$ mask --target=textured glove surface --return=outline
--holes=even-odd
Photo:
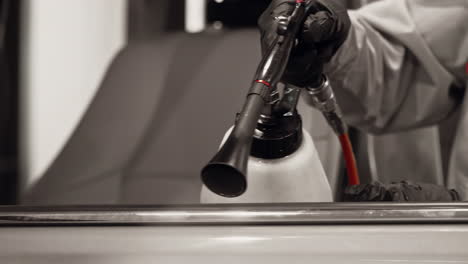
[[[344,198],[345,202],[362,202],[383,201],[406,202],[446,202],[459,201],[460,199],[458,193],[454,190],[449,190],[442,186],[432,184],[420,183],[413,183],[406,181],[388,184],[384,184],[377,182],[370,184],[364,184],[346,187]]]
[[[301,33],[298,37],[298,42],[291,55],[283,80],[296,86],[303,87],[315,82],[321,74],[323,69],[323,64],[328,62],[344,42],[349,32],[350,26],[350,21],[346,9],[342,5],[339,0],[312,0],[308,2],[307,9],[308,15],[304,23]],[[286,17],[290,15],[294,9],[296,1],[292,0],[273,0],[267,9],[260,17],[258,23],[261,33],[261,37],[262,51],[265,52],[274,42],[277,36],[277,31],[279,18],[283,16]]]

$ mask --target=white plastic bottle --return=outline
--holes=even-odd
[[[212,192],[204,184],[201,191],[201,203],[282,203],[305,202],[333,202],[332,192],[313,141],[309,133],[300,127],[301,131],[297,148],[291,153],[283,157],[271,159],[259,158],[252,156],[249,157],[247,169],[248,178],[247,189],[243,194],[237,197],[231,198],[221,196]],[[224,143],[231,131],[228,131],[223,140]]]

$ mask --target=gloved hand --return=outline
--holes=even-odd
[[[341,5],[342,0],[309,0],[307,6],[307,13],[309,14],[304,22],[304,25],[298,38],[298,43],[293,50],[285,73],[283,77],[283,81],[290,83],[299,87],[303,87],[313,84],[319,80],[323,70],[323,64],[327,63],[333,56],[346,39],[350,29],[350,20],[345,7]],[[258,23],[261,33],[262,52],[267,51],[277,36],[278,17],[283,16],[288,16],[293,12],[296,0],[273,0],[267,9],[260,17]]]
[[[346,187],[344,199],[347,202],[372,202],[383,201],[406,202],[446,202],[459,201],[460,199],[458,193],[454,190],[449,190],[442,186],[432,184],[418,183],[413,183],[406,181],[388,184],[384,184],[377,182],[370,184],[363,184]]]

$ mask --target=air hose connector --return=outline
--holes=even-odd
[[[322,79],[319,86],[315,87],[306,87],[305,92],[304,98],[306,102],[311,106],[321,111],[327,121],[337,135],[341,135],[347,133],[347,128],[346,124],[342,120],[342,114],[338,104],[337,104],[332,88],[328,79],[326,75],[322,75]]]

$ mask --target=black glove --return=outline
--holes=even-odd
[[[283,77],[283,81],[302,87],[316,83],[321,75],[323,70],[323,64],[329,61],[346,39],[350,28],[350,20],[345,7],[341,5],[342,0],[309,0],[307,6],[308,15],[305,21],[301,33],[298,37],[299,42],[293,50],[285,73]],[[288,16],[293,12],[296,0],[273,0],[267,9],[260,17],[258,23],[261,33],[262,52],[265,52],[273,43],[277,35],[278,17],[283,16]]]
[[[383,201],[406,202],[446,202],[459,201],[460,199],[458,193],[454,190],[449,190],[442,186],[432,184],[418,183],[412,183],[407,181],[403,181],[398,183],[384,184],[377,182],[370,184],[365,184],[350,186],[346,188],[344,198],[345,202],[372,202]]]

